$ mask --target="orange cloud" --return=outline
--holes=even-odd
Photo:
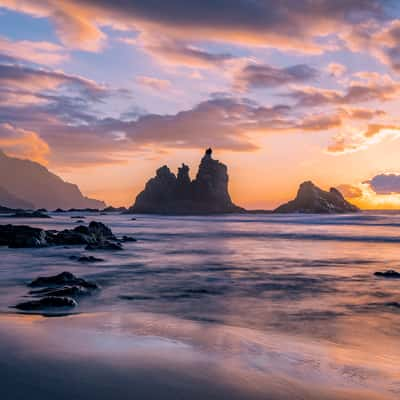
[[[141,85],[158,91],[164,91],[170,89],[172,83],[168,80],[159,79],[154,77],[144,76],[139,76],[137,77],[136,78],[136,82]]]
[[[9,124],[2,123],[0,126],[0,148],[6,151],[9,155],[21,158],[25,158],[39,162],[43,164],[47,164],[47,158],[50,152],[48,144],[43,140],[40,137],[36,132],[23,129],[16,128]]]
[[[68,59],[68,55],[63,47],[49,42],[42,41],[38,42],[26,40],[18,41],[13,41],[7,38],[0,36],[0,54],[10,57],[10,59],[23,60],[39,64],[52,65],[58,64]]]
[[[317,39],[338,32],[354,24],[354,14],[360,14],[364,19],[381,20],[384,14],[383,5],[379,5],[375,0],[352,0],[342,1],[320,0],[318,4],[305,0],[287,0],[279,2],[268,0],[261,2],[245,2],[238,0],[232,0],[227,7],[215,7],[214,1],[208,0],[201,2],[189,0],[184,4],[179,0],[149,2],[122,0],[115,2],[99,0],[1,0],[0,5],[16,11],[28,13],[35,16],[50,18],[54,24],[62,42],[72,47],[87,50],[99,50],[106,34],[100,29],[108,25],[118,29],[152,32],[157,31],[171,38],[192,41],[202,40],[227,42],[276,48],[300,52],[320,53],[331,46],[318,43]]]

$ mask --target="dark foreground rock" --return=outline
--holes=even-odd
[[[329,192],[321,189],[314,185],[310,180],[301,184],[295,199],[281,206],[274,210],[274,213],[320,213],[324,214],[345,213],[351,213],[360,211],[357,207],[346,201],[340,192],[336,188],[331,188]]]
[[[100,262],[104,261],[104,259],[93,257],[95,256],[71,256],[70,259],[75,260],[82,263],[89,263]]]
[[[212,150],[208,149],[201,161],[196,177],[192,182],[189,176],[189,167],[184,164],[179,168],[177,176],[171,172],[167,166],[163,166],[157,170],[156,176],[148,181],[143,191],[138,195],[134,204],[127,212],[134,213],[173,214],[206,214],[243,212],[244,209],[235,205],[231,199],[228,190],[228,181],[227,166],[212,158]]]
[[[20,303],[15,306],[17,309],[25,311],[34,311],[52,308],[52,309],[57,308],[57,309],[64,308],[72,308],[77,306],[77,302],[73,299],[68,297],[62,297],[48,296],[42,298],[38,300],[33,300],[25,302]]]
[[[108,242],[113,241],[118,242],[116,238],[109,227],[100,222],[93,221],[87,226],[80,225],[72,229],[68,229],[61,231],[48,230],[46,231],[40,228],[34,228],[29,226],[19,225],[0,225],[0,246],[8,246],[14,248],[28,248],[43,247],[53,245],[90,245],[94,247],[112,247]],[[117,243],[114,248],[120,250],[121,246]]]
[[[48,245],[47,241],[48,237],[47,233],[43,229],[20,225],[21,226],[9,225],[0,225],[0,246],[8,246],[12,248],[30,248],[43,247]]]
[[[79,278],[69,272],[62,272],[62,273],[52,276],[43,277],[39,277],[28,284],[31,287],[41,287],[68,286],[80,286],[84,288],[93,289],[98,289],[98,285],[96,283],[87,281],[82,278]]]
[[[392,270],[389,270],[385,271],[378,271],[374,273],[375,276],[380,277],[392,279],[400,279],[400,273],[396,271]]]

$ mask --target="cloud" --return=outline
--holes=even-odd
[[[343,64],[337,63],[331,63],[327,66],[327,70],[330,75],[336,78],[340,78],[341,77],[346,73],[347,69]]]
[[[369,185],[373,191],[377,194],[396,194],[400,193],[400,174],[396,174],[392,173],[393,174],[380,174],[375,176],[370,180],[362,183],[370,184]]]
[[[7,57],[9,61],[16,61],[18,60],[31,62],[36,64],[55,65],[67,60],[69,56],[66,51],[62,46],[53,43],[42,41],[28,41],[30,40],[13,41],[7,38],[0,36],[0,57]]]
[[[188,40],[203,40],[247,44],[304,52],[320,53],[324,48],[316,39],[339,32],[345,28],[370,19],[379,21],[385,18],[384,4],[378,0],[320,0],[316,2],[308,0],[283,0],[278,2],[274,0],[254,1],[232,0],[205,0],[201,2],[194,0],[189,0],[184,3],[180,0],[163,1],[127,0],[110,1],[102,0],[73,0],[67,1],[31,0],[18,1],[14,0],[1,0],[1,6],[17,11],[24,12],[39,17],[47,17],[52,21],[61,40],[69,46],[86,50],[98,50],[105,38],[104,27],[109,26],[118,29],[152,32],[157,31],[162,35],[177,39],[184,37]]]
[[[213,53],[204,49],[204,48],[187,43],[179,39],[161,38],[146,34],[147,35],[142,35],[136,40],[125,39],[123,38],[119,40],[129,44],[139,45],[143,50],[157,59],[160,63],[190,67],[191,68],[205,68],[221,66],[228,61],[235,60],[236,57],[228,53]]]
[[[330,105],[344,105],[360,103],[372,101],[379,101],[383,102],[392,100],[398,97],[400,93],[400,82],[396,81],[385,75],[365,73],[360,73],[356,77],[360,79],[352,81],[347,88],[343,91],[310,87],[294,88],[287,96],[297,101],[297,105],[301,107],[316,107]]]
[[[139,85],[150,88],[154,90],[160,91],[164,91],[170,89],[171,87],[171,83],[169,80],[165,80],[153,77],[145,76],[138,76],[137,78],[136,76],[136,81]]]
[[[372,145],[380,142],[386,138],[396,138],[400,137],[400,126],[396,125],[382,124],[368,124],[367,128],[364,131],[356,129],[347,134],[341,132],[333,137],[333,142],[327,147],[327,152],[335,154],[343,154],[350,153],[366,149]]]
[[[235,79],[234,86],[241,90],[245,90],[261,88],[272,88],[289,84],[308,81],[318,77],[318,72],[316,69],[304,64],[295,65],[284,68],[279,68],[264,64],[247,64],[236,74]]]
[[[94,99],[98,99],[105,95],[106,91],[104,87],[91,80],[83,78],[78,76],[66,74],[60,71],[52,71],[44,69],[40,69],[14,64],[0,64],[0,79],[1,91],[6,88],[13,90],[17,89],[34,91],[43,90],[52,90],[64,86],[68,86],[79,91],[82,95]]]
[[[48,144],[35,132],[17,128],[10,124],[0,123],[0,149],[5,150],[10,155],[33,160],[47,165],[47,158],[50,152]]]
[[[347,184],[342,184],[336,187],[342,193],[344,197],[349,199],[358,198],[363,196],[363,191],[358,187],[353,185]]]

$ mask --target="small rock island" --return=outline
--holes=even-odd
[[[134,204],[127,212],[132,213],[166,214],[177,215],[196,215],[245,212],[245,210],[233,203],[228,191],[228,175],[226,165],[212,158],[212,149],[207,149],[202,159],[195,179],[191,180],[189,174],[189,167],[184,164],[179,168],[177,176],[166,166],[159,168],[156,172],[156,176],[148,181],[143,191],[137,196]]]
[[[358,207],[354,206],[345,199],[338,189],[332,188],[328,191],[324,191],[315,185],[310,181],[306,181],[301,184],[299,188],[295,199],[287,203],[280,206],[274,210],[274,213],[314,213],[323,214],[346,213],[351,213],[360,211]]]

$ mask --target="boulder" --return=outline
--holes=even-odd
[[[76,276],[69,272],[62,272],[62,273],[52,276],[43,277],[39,277],[28,284],[31,287],[41,287],[46,286],[44,287],[65,286],[78,286],[89,289],[97,289],[98,287],[97,283],[87,281],[81,278],[76,277]]]
[[[389,270],[385,271],[378,271],[374,273],[375,276],[380,277],[392,279],[400,279],[400,273],[396,271],[392,270]]]
[[[281,206],[274,210],[274,213],[323,213],[351,213],[360,211],[357,207],[346,201],[340,192],[336,188],[331,188],[329,192],[319,188],[310,181],[308,181],[301,184],[298,191],[295,199]]]
[[[201,161],[198,172],[195,179],[192,182],[189,175],[189,167],[183,163],[179,169],[176,177],[167,166],[163,166],[156,171],[156,176],[148,181],[143,191],[138,195],[134,204],[129,210],[130,213],[175,214],[204,214],[227,213],[243,212],[245,210],[233,204],[228,191],[228,181],[227,166],[212,158],[212,150],[208,149]]]
[[[44,247],[48,245],[47,238],[48,238],[47,233],[43,229],[20,225],[19,226],[11,225],[0,225],[0,246],[8,246],[12,248],[27,248]]]
[[[20,303],[15,306],[17,309],[25,311],[33,311],[46,309],[53,308],[72,308],[78,305],[74,299],[67,297],[46,296],[38,300],[32,300],[25,302]]]

